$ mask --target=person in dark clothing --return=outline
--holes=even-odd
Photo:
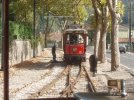
[[[52,48],[52,50],[53,62],[57,61],[56,60],[56,45],[54,44]]]
[[[95,55],[91,55],[89,58],[90,67],[90,71],[93,72],[93,75],[94,77],[96,72],[97,74],[97,59]]]

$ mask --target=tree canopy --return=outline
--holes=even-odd
[[[36,8],[36,15],[38,14],[42,14],[42,11],[44,11],[44,15],[47,16],[47,13],[52,13],[56,16],[67,16],[71,18],[73,19],[71,20],[75,20],[81,22],[82,22],[87,19],[88,15],[88,12],[86,11],[86,7],[91,4],[90,3],[88,0],[78,0],[80,1],[76,0],[35,0],[36,5],[35,10]],[[23,22],[31,23],[32,25],[33,15],[33,9],[34,5],[33,7],[34,0],[14,0],[10,2],[10,12],[14,14],[15,18],[16,21]],[[76,17],[75,18],[75,19],[72,18]]]

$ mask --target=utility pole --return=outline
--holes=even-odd
[[[43,24],[42,23],[43,26],[43,30],[42,28],[43,32],[43,36],[45,34],[45,30],[44,26],[45,28],[44,19],[44,1],[42,0],[42,18],[41,16]],[[44,41],[44,43],[45,43],[45,42]],[[44,45],[44,47],[45,47],[45,46]]]
[[[129,7],[130,5],[129,14],[129,40],[130,50],[131,52],[131,34],[132,36],[131,31],[131,8],[132,10],[131,4],[131,0],[129,0]]]
[[[9,0],[5,0],[1,1],[3,2],[3,16],[2,14],[3,18],[3,28],[2,26],[3,30],[3,37],[4,41],[3,39],[3,45],[2,46],[4,47],[2,47],[4,51],[3,54],[3,62],[4,76],[4,100],[9,100]]]
[[[36,9],[35,11],[36,7],[36,0],[34,0],[33,5],[33,33],[34,37],[33,48],[33,56],[35,59],[36,55],[36,38],[35,25],[35,21]]]
[[[3,44],[1,44],[3,48],[4,44],[4,33],[3,31],[4,27],[3,29],[4,24],[3,19],[4,21],[4,6],[3,8],[4,2],[3,1],[5,0],[2,0],[2,5],[1,16],[2,20],[1,18],[2,26],[2,30],[1,43]],[[3,66],[4,60],[3,62],[4,58],[4,50],[5,49],[1,48],[1,69],[0,70],[3,71]]]
[[[47,5],[48,1],[48,0],[46,2],[46,13],[47,15],[46,24],[45,37],[45,46],[47,49],[47,35],[49,31],[48,29],[49,25],[49,14],[48,3]]]

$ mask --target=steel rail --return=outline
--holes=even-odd
[[[90,77],[85,67],[81,64],[79,66],[79,72],[74,82],[70,82],[70,79],[72,78],[69,78],[68,82],[69,80],[69,82],[68,86],[64,89],[62,94],[61,97],[65,96],[65,94],[68,98],[71,94],[72,92],[73,94],[73,90],[75,85],[78,81],[79,80],[82,73],[82,71],[84,71],[88,79],[88,82],[90,87],[89,88],[90,92],[96,92],[95,88],[91,79],[90,78]],[[71,77],[70,74],[71,73],[67,73],[70,75],[68,76]],[[70,70],[72,69],[68,69]],[[81,65],[82,65],[82,66],[81,67]],[[71,71],[69,71],[69,72],[70,72]]]
[[[77,76],[75,81],[72,83],[71,81],[70,83],[63,91],[62,95],[59,97],[62,97],[66,95],[67,95],[67,98],[69,93],[73,93],[73,89],[78,80],[78,78],[79,80],[82,72],[82,70],[80,66],[79,68],[79,72]],[[68,81],[70,81],[69,79]],[[70,68],[70,70],[71,70],[71,69]]]
[[[87,76],[89,83],[91,91],[89,92],[96,92],[95,87],[93,84],[92,79],[91,81],[90,76],[87,71],[85,67],[83,65],[82,67],[84,70]]]
[[[28,98],[29,99],[35,98],[34,99],[39,97],[40,96],[41,96],[45,93],[53,87],[51,86],[55,86],[53,85],[66,74],[68,74],[64,72],[66,72],[67,69],[68,71],[68,67],[66,67],[57,77],[56,79],[52,80],[50,84],[46,85],[42,88],[36,92],[32,94],[29,95]]]
[[[92,82],[89,75],[87,70],[86,69],[84,65],[79,64],[79,71],[77,75],[75,80],[74,81],[70,80],[72,79],[71,73],[72,65],[67,65],[65,69],[63,69],[63,71],[58,74],[56,78],[52,80],[49,84],[46,85],[42,88],[36,92],[32,94],[31,93],[28,97],[28,99],[34,99],[32,98],[36,99],[41,96],[44,96],[42,95],[48,92],[46,91],[49,91],[56,83],[58,81],[64,76],[68,77],[67,78],[67,85],[65,89],[64,88],[61,94],[60,98],[65,97],[72,97],[70,96],[74,93],[73,89],[74,90],[76,84],[81,77],[81,76],[83,73],[84,70],[85,74],[83,75],[87,75],[84,77],[88,79],[89,89],[90,92],[96,92],[96,91]]]

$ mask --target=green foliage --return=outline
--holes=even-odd
[[[85,7],[84,6],[80,6],[80,4],[77,9],[77,13],[78,19],[77,17],[76,21],[83,22],[87,19],[88,15],[88,14]]]
[[[76,0],[77,1],[71,0],[36,0],[36,15],[39,14],[41,14],[44,9],[44,15],[47,15],[48,11],[53,12],[55,15],[60,16],[70,16],[70,17],[74,15],[72,14],[75,13],[77,17],[79,16],[81,17],[76,20],[80,21],[84,21],[86,18],[84,17],[88,17],[85,15],[87,15],[85,11],[85,7],[80,4],[90,4],[89,0],[80,0],[80,2]],[[29,23],[30,24],[32,25],[32,21],[33,17],[32,18],[33,12],[33,1],[35,0],[14,0],[14,2],[11,2],[10,6],[11,12],[15,14],[15,17],[16,21]],[[74,8],[74,12],[73,11]]]
[[[33,0],[15,0],[11,2],[10,1],[10,5],[9,8],[10,6],[9,10],[10,8],[10,13],[13,13],[15,16],[15,21],[19,22],[23,22],[24,23],[25,22],[32,25],[33,16],[32,18],[33,12],[32,14],[33,10]]]
[[[122,1],[118,1],[117,4],[118,2],[117,6],[118,4],[117,11],[117,12],[121,14],[122,15],[124,15],[124,5]]]
[[[102,5],[106,5],[106,0],[100,0],[100,2]]]
[[[35,0],[36,1],[35,10],[35,19],[36,17],[35,22],[36,33],[42,32],[43,34],[46,30],[46,26],[47,20],[46,16],[50,15],[49,20],[48,29],[50,29],[49,31],[51,32],[56,31],[60,29],[65,20],[77,21],[80,23],[84,23],[88,16],[88,13],[86,9],[87,5],[83,5],[87,3],[89,7],[90,3],[90,0]],[[31,39],[31,40],[33,44],[35,40],[34,40],[32,31],[33,23],[33,14],[34,4],[34,0],[12,0],[10,3],[9,8],[10,6],[10,14],[12,14],[14,18],[14,22],[10,22],[10,36],[11,40],[15,38],[13,37],[16,37],[20,39]],[[56,17],[52,18],[50,12],[53,13],[52,16],[63,16],[63,17]],[[44,39],[38,39],[38,35],[37,37],[37,41],[41,41]],[[66,17],[64,17],[64,16],[68,16],[68,18]]]
[[[10,27],[9,30],[11,40],[15,39],[13,38],[16,37],[22,39],[29,39],[32,35],[32,28],[28,26],[18,23],[17,23],[10,21],[9,26]]]

